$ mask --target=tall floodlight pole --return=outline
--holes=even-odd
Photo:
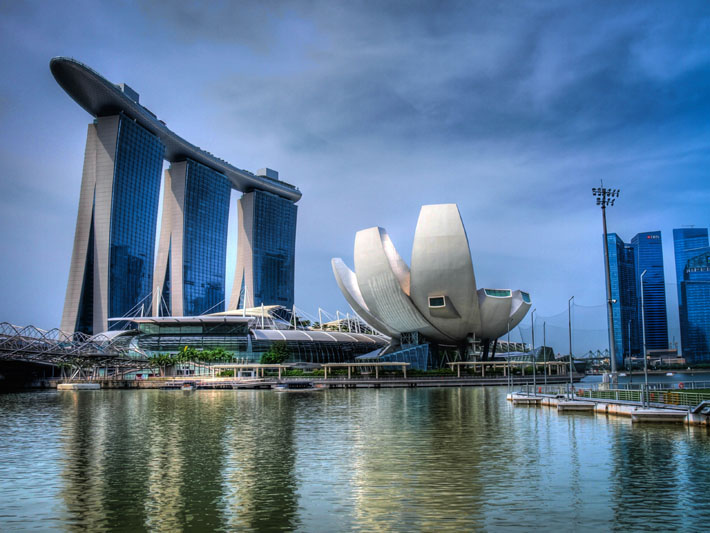
[[[645,392],[644,396],[646,397],[648,393],[648,376],[647,363],[646,340],[645,323],[644,300],[644,275],[648,272],[645,269],[640,276],[641,294],[641,306],[642,328],[642,353],[644,361],[644,372]]]
[[[537,311],[537,306],[530,315],[530,324],[532,327],[533,359],[533,393],[537,396],[537,383],[535,380],[535,321],[535,311]]]
[[[613,325],[613,312],[611,290],[611,284],[609,262],[608,242],[607,238],[606,207],[614,205],[615,199],[619,197],[620,189],[608,189],[604,187],[602,182],[601,187],[592,189],[593,194],[596,198],[596,205],[600,206],[602,210],[604,241],[604,253],[606,280],[606,288],[608,312],[608,321],[611,367],[612,375],[617,372]]]
[[[572,394],[574,386],[573,383],[573,366],[572,343],[572,338],[571,315],[571,304],[575,296],[572,296],[568,301],[568,314],[569,336],[569,368],[570,378],[570,394]]]

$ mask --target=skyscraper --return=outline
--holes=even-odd
[[[676,279],[678,299],[680,329],[681,331],[681,346],[684,353],[688,338],[688,331],[687,314],[684,308],[683,299],[681,292],[681,288],[688,260],[696,256],[705,251],[709,251],[708,246],[708,232],[707,228],[681,228],[673,230]]]
[[[616,233],[608,234],[609,266],[611,290],[614,340],[618,364],[623,364],[623,360],[631,355],[638,356],[642,354],[643,324],[645,320],[646,350],[668,349],[668,334],[661,234],[657,232],[640,233],[633,237],[631,244],[626,244]],[[646,270],[643,280],[643,300],[644,316],[642,321],[641,304],[641,274]]]
[[[296,187],[278,179],[278,173],[266,169],[258,175],[237,168],[181,138],[139,102],[139,94],[124,84],[113,84],[88,67],[70,58],[53,58],[49,67],[60,86],[80,105],[96,118],[88,133],[74,247],[61,329],[95,334],[109,329],[109,322],[120,328],[122,318],[146,313],[192,315],[222,310],[225,297],[226,241],[230,191],[234,188],[245,193],[240,203],[240,225],[247,222],[248,228],[240,227],[240,235],[249,242],[239,243],[240,254],[241,271],[250,273],[244,285],[252,305],[269,304],[293,305],[294,255],[297,203],[302,194]],[[164,204],[158,260],[154,271],[154,247],[161,173],[164,159],[172,163],[165,176]]]
[[[161,173],[165,147],[157,137],[123,114],[99,117],[88,128],[84,165],[76,230],[61,329],[94,334],[107,329],[108,318],[124,316],[143,303],[149,310],[151,301],[144,301],[151,292],[155,236]]]
[[[686,263],[683,279],[680,283],[681,295],[681,307],[685,316],[685,333],[682,346],[683,350],[683,356],[691,363],[705,362],[710,361],[710,251],[705,251],[696,256],[689,259]]]
[[[685,276],[683,276],[687,261],[698,254],[695,250],[709,246],[708,237],[708,228],[680,228],[673,230],[675,263],[676,281],[679,285]],[[680,286],[678,286],[678,294],[680,302]]]
[[[615,349],[618,364],[622,365],[624,360],[633,354],[637,355],[641,352],[638,333],[639,329],[637,296],[636,287],[634,250],[632,246],[625,243],[615,232],[607,235],[609,255],[611,287]]]
[[[188,158],[186,161],[173,163],[165,173],[164,194],[161,232],[155,274],[155,289],[153,293],[153,307],[155,315],[195,316],[208,312],[224,311],[225,289],[225,275],[228,215],[231,188],[226,176]]]
[[[643,280],[643,299],[646,347],[647,350],[661,349],[668,349],[668,331],[665,286],[661,231],[639,233],[633,237],[631,244],[634,250],[634,254],[638,316],[641,319],[641,274],[646,271]]]
[[[294,273],[297,206],[289,200],[264,191],[255,191],[243,195],[238,204],[239,228],[236,270],[230,303],[230,308],[252,307],[263,304],[275,304],[291,307],[294,303]],[[279,175],[272,170],[263,169],[257,174],[270,174],[273,178]]]

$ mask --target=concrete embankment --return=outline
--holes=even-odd
[[[98,383],[60,383],[56,386],[58,390],[100,390],[101,388]]]
[[[538,394],[536,395],[520,392],[507,394],[507,399],[515,405],[525,404],[555,407],[559,412],[570,411],[586,411],[592,413],[631,418],[634,423],[650,422],[667,423],[683,423],[687,425],[710,425],[710,416],[702,413],[692,413],[687,407],[673,406],[661,404],[652,404],[648,407],[644,407],[638,402],[588,398],[571,400],[563,395]]]
[[[261,379],[237,380],[230,378],[204,378],[196,377],[164,379],[166,378],[135,380],[111,380],[62,381],[55,379],[47,379],[36,382],[35,388],[57,388],[60,383],[97,383],[101,389],[152,389],[179,388],[184,383],[190,383],[201,389],[269,389],[273,385],[280,383],[307,382],[326,388],[381,388],[444,387],[499,386],[511,385],[507,377],[483,377],[468,376],[459,378],[454,376],[435,376],[399,378],[331,378],[305,377],[299,378],[288,378],[280,380],[269,377]],[[532,377],[514,377],[513,386],[526,386],[533,385]],[[569,378],[565,376],[548,376],[548,384],[565,384],[569,382]],[[575,381],[579,381],[583,375],[575,375]],[[540,377],[537,377],[537,385],[542,385]]]

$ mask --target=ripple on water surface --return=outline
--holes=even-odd
[[[0,395],[0,530],[22,528],[173,531],[181,529],[222,530],[499,530],[559,529],[564,530],[705,530],[710,516],[706,502],[710,489],[710,440],[706,429],[677,426],[632,426],[628,420],[587,414],[561,415],[549,408],[515,408],[506,401],[504,388],[444,388],[436,389],[331,390],[315,393],[281,394],[268,391],[124,391],[39,392]]]

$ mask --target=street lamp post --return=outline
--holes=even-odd
[[[510,361],[510,317],[507,323],[507,343],[506,356],[507,376],[507,380],[509,387],[509,391],[513,386],[513,379],[511,374]]]
[[[543,346],[542,351],[543,349],[544,363],[544,379],[545,389],[547,386],[547,381],[548,369],[546,353],[546,322],[543,322]]]
[[[572,395],[574,387],[573,382],[573,366],[572,343],[572,339],[571,316],[571,304],[575,296],[572,296],[568,301],[568,314],[569,336],[569,356],[570,378],[570,395]]]
[[[646,341],[645,322],[644,299],[644,275],[648,272],[645,269],[640,276],[641,294],[641,306],[642,328],[642,352],[644,363],[644,399],[646,402],[648,393],[648,377],[647,362]]]
[[[629,373],[629,377],[632,382],[632,378],[631,355],[631,325],[632,321],[630,318],[628,321],[628,351],[626,359],[627,363],[627,370]]]
[[[606,215],[605,211],[607,206],[613,206],[616,198],[619,197],[620,189],[608,189],[604,187],[602,181],[601,187],[592,189],[593,194],[596,198],[596,205],[600,206],[602,211],[604,238],[604,251],[608,313],[608,322],[611,365],[611,373],[616,374],[617,370],[615,348],[613,326],[613,312],[611,290],[611,284],[609,262]]]
[[[530,315],[530,324],[532,328],[533,358],[533,394],[537,395],[537,383],[535,380],[535,373],[536,375],[535,368],[535,311],[537,311],[537,306]]]

